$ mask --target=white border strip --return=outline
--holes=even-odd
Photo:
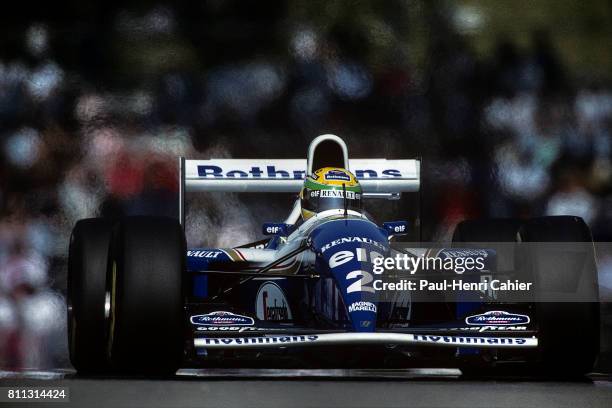
[[[353,345],[376,344],[418,345],[450,347],[485,348],[530,348],[538,346],[538,339],[534,337],[489,337],[467,336],[447,336],[428,334],[382,333],[334,333],[299,335],[272,335],[257,337],[222,337],[196,338],[194,342],[194,347],[207,349],[216,348],[262,348],[287,347],[313,345]]]

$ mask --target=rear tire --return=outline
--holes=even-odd
[[[106,281],[109,249],[113,224],[110,220],[99,218],[92,218],[78,221],[73,229],[69,246],[67,298],[68,310],[68,338],[70,359],[72,364],[79,373],[101,373],[108,369],[108,362],[106,354],[106,324],[105,309]]]
[[[518,237],[518,232],[522,224],[522,220],[511,218],[500,218],[496,219],[472,220],[466,220],[459,223],[456,227],[452,238],[453,246],[457,246],[461,247],[464,243],[472,244],[477,243],[491,243],[486,247],[496,250],[498,269],[507,270],[515,269],[515,259],[512,243],[516,242]],[[494,244],[499,242],[499,246]]]
[[[109,348],[112,366],[123,372],[153,375],[173,375],[180,366],[183,355],[184,324],[183,279],[185,271],[185,240],[182,228],[176,220],[162,217],[131,217],[123,220],[114,231],[111,252],[111,264],[109,280],[111,299],[111,309],[109,327]]]
[[[465,220],[459,223],[456,227],[452,239],[453,243],[468,242],[515,242],[517,238],[517,234],[522,224],[521,220],[510,218],[501,218],[497,219],[471,220]]]

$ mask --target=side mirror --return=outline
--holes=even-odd
[[[394,221],[390,222],[385,222],[382,224],[384,229],[390,234],[388,235],[404,235],[408,233],[408,223],[405,221]]]
[[[270,235],[281,236],[285,237],[289,235],[291,231],[291,225],[284,223],[264,223],[262,227],[262,231],[264,235]]]

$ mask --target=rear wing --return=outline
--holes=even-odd
[[[187,160],[181,156],[180,161],[180,182],[179,203],[181,223],[184,219],[184,195],[188,192],[239,192],[246,193],[261,192],[284,193],[298,193],[302,187],[308,164],[306,159],[225,159]],[[364,192],[364,197],[373,196],[396,198],[403,192],[418,192],[420,188],[420,161],[415,159],[403,160],[371,159],[349,159],[349,170],[353,172],[359,181]]]
[[[298,193],[302,187],[306,172],[306,159],[285,159],[267,160],[233,159],[187,160],[181,158],[181,178],[184,179],[186,192],[257,192]],[[417,192],[420,187],[420,162],[416,160],[356,159],[350,159],[349,169],[354,173],[361,185],[364,193],[388,193]]]

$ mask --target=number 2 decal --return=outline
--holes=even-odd
[[[356,278],[361,278],[347,287],[347,293],[358,292],[367,292],[374,293],[375,289],[367,285],[373,281],[373,277],[371,273],[361,270],[356,270],[351,272],[346,275],[346,279],[348,280]]]

